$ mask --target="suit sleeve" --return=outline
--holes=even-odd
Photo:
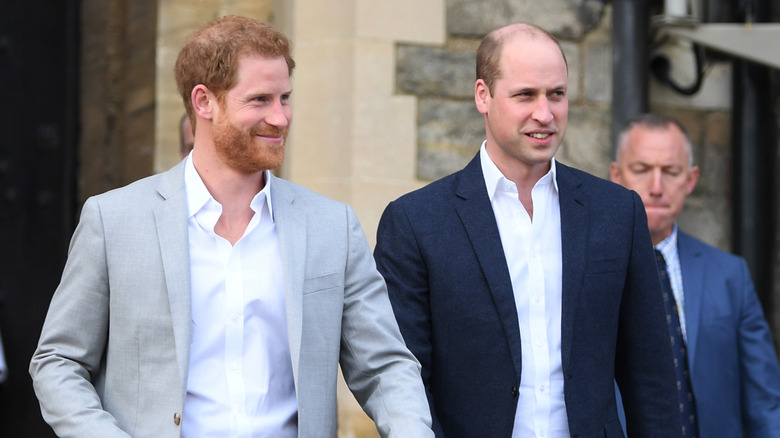
[[[630,258],[620,311],[615,369],[615,377],[620,389],[624,404],[628,437],[646,437],[677,436],[682,428],[677,404],[676,381],[671,348],[657,269],[643,205],[637,194],[632,193],[634,208],[634,232]]]
[[[79,224],[72,239],[68,257],[60,284],[54,294],[43,327],[38,346],[31,360],[30,369],[35,392],[39,400],[43,417],[52,427],[59,437],[129,437],[120,430],[114,417],[104,410],[99,397],[92,382],[92,377],[97,371],[103,355],[108,330],[109,292],[104,235],[98,203],[92,198],[85,203]]]
[[[765,318],[744,259],[740,259],[741,289],[743,302],[738,331],[739,345],[739,356],[742,395],[742,414],[745,429],[751,438],[762,437],[776,437],[780,428],[780,369],[770,330]]]
[[[444,436],[435,414],[434,402],[430,388],[430,381],[432,365],[432,354],[430,296],[427,271],[410,220],[398,202],[393,202],[387,207],[380,220],[377,235],[377,242],[374,255],[379,270],[386,280],[391,304],[406,344],[422,365],[422,376],[433,422],[433,428],[437,436]]]
[[[348,206],[349,243],[344,290],[344,314],[342,320],[342,345],[341,364],[345,379],[357,400],[374,421],[381,436],[401,438],[412,437],[432,437],[431,423],[420,375],[420,365],[404,344],[389,301],[385,282],[377,270],[362,229],[353,211]]]

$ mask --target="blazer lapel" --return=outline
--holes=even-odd
[[[271,198],[273,206],[274,221],[279,239],[284,277],[287,320],[289,340],[294,377],[297,385],[302,332],[302,314],[303,310],[302,295],[304,275],[307,221],[305,212],[294,204],[295,197],[291,185],[287,181],[271,176]]]
[[[518,380],[522,369],[520,333],[512,285],[496,221],[486,188],[480,162],[479,153],[460,173],[455,188],[455,194],[461,202],[456,202],[456,208],[461,221],[471,241],[479,263],[485,276],[506,336],[515,367]]]
[[[561,222],[562,260],[562,317],[561,338],[562,346],[561,357],[563,368],[567,370],[571,354],[571,348],[576,318],[575,311],[583,281],[586,264],[587,244],[587,235],[590,228],[588,211],[586,207],[586,194],[582,187],[582,182],[572,173],[568,167],[556,161],[556,178],[558,186]]]
[[[189,360],[191,321],[191,295],[189,254],[187,222],[187,202],[184,181],[184,160],[172,169],[162,174],[158,192],[164,200],[154,208],[154,214],[170,306],[178,363],[182,380],[182,390],[186,390]]]
[[[704,288],[706,268],[704,259],[700,251],[696,249],[692,238],[678,230],[678,241],[677,246],[682,274],[683,290],[685,305],[686,328],[687,340],[686,338],[689,367],[693,370],[701,316],[701,308]]]

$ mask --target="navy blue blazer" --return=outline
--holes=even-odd
[[[693,391],[696,398],[700,437],[741,437],[744,430],[750,438],[780,437],[780,367],[770,331],[744,259],[720,250],[678,231],[678,250],[681,266],[684,292],[689,364]]]
[[[520,335],[512,286],[498,229],[477,156],[462,170],[400,198],[389,205],[380,220],[374,257],[387,282],[392,304],[405,341],[420,362],[437,436],[458,437],[511,437],[522,369]],[[556,162],[561,216],[562,256],[562,360],[565,398],[570,431],[576,437],[621,437],[623,433],[618,420],[613,379],[621,385],[631,436],[664,437],[679,435],[680,423],[677,409],[675,375],[652,246],[642,202],[634,192]]]

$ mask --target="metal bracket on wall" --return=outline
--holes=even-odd
[[[763,64],[776,69],[780,69],[780,50],[776,44],[780,44],[780,24],[772,23],[749,23],[731,24],[727,23],[695,24],[689,22],[684,24],[664,23],[660,29],[671,35],[688,39],[699,45],[740,58]]]

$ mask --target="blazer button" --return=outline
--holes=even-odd
[[[517,387],[513,386],[512,385],[511,391],[513,396],[516,397],[518,396],[518,391]]]
[[[179,426],[181,421],[181,417],[179,413],[174,413],[173,418],[174,424],[178,426]]]

